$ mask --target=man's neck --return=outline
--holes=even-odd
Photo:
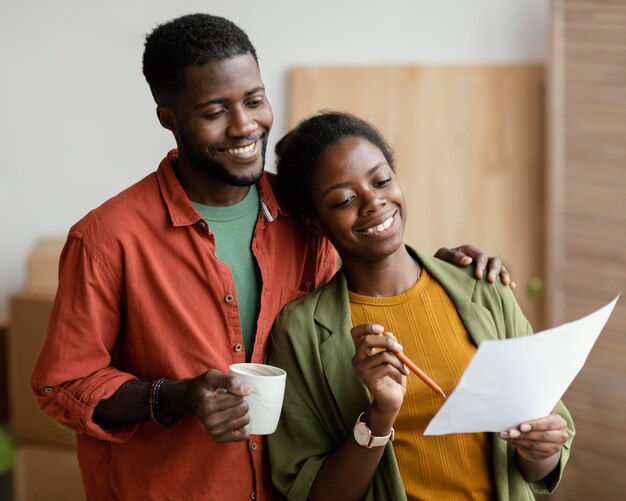
[[[214,178],[199,169],[195,168],[179,158],[173,165],[174,172],[188,198],[194,202],[209,206],[231,206],[243,200],[248,193],[250,188],[249,186],[235,186]]]

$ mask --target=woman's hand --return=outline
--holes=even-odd
[[[495,257],[489,257],[478,248],[468,244],[452,248],[441,248],[436,252],[435,257],[458,266],[465,266],[470,265],[473,261],[475,264],[475,276],[480,279],[487,273],[487,280],[494,283],[498,275],[504,285],[509,285],[512,289],[516,289],[516,284],[512,281],[509,273],[504,266],[499,258]]]
[[[372,407],[381,413],[394,415],[394,419],[401,407],[406,389],[406,377],[409,371],[393,353],[402,351],[402,347],[395,339],[391,333],[385,333],[383,327],[377,324],[365,323],[353,327],[351,333],[356,352],[352,360],[353,366],[359,377],[367,387],[373,399]]]
[[[514,444],[517,450],[520,468],[528,481],[534,481],[542,479],[551,472],[558,462],[563,444],[568,440],[567,424],[564,418],[554,413],[545,417],[523,423],[499,434],[500,438]]]
[[[359,414],[360,421],[365,423],[374,437],[389,436],[404,398],[407,370],[393,353],[401,351],[401,347],[390,334],[384,336],[384,329],[381,325],[365,323],[352,327],[351,332],[356,351],[352,361],[355,370],[372,395],[373,401],[363,416]],[[374,477],[386,447],[362,447],[351,434],[342,445],[327,455],[317,473],[309,491],[308,499],[326,501],[334,499],[363,499]]]

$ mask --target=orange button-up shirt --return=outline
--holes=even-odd
[[[215,257],[215,241],[205,221],[193,207],[177,179],[172,166],[177,154],[175,149],[161,163],[158,170],[89,213],[71,229],[61,257],[58,290],[38,362],[32,374],[32,386],[43,412],[77,432],[77,452],[88,499],[175,499],[188,500],[272,498],[272,490],[262,437],[253,435],[248,442],[217,444],[211,439],[195,416],[182,417],[174,428],[168,429],[149,421],[115,429],[102,429],[91,419],[96,404],[111,397],[124,382],[134,379],[153,380],[160,377],[178,379],[197,376],[212,367],[226,373],[230,364],[245,361],[235,287],[229,268]],[[311,236],[297,219],[281,210],[271,188],[271,174],[265,174],[259,183],[261,207],[251,246],[262,276],[260,307],[252,362],[263,362],[270,328],[279,310],[288,302],[327,281],[335,270],[335,253],[328,241]]]

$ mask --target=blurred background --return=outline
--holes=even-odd
[[[151,172],[174,143],[171,133],[159,127],[151,94],[140,70],[144,38],[157,24],[182,14],[201,11],[228,17],[247,32],[257,49],[261,71],[276,118],[266,168],[273,170],[273,144],[300,119],[324,107],[352,111],[375,123],[392,143],[411,212],[406,241],[425,252],[469,242],[503,259],[518,284],[516,296],[536,330],[581,317],[606,303],[626,288],[626,0],[391,0],[303,1],[195,1],[135,0],[127,2],[4,0],[0,1],[0,67],[0,144],[5,155],[0,165],[0,214],[3,237],[0,272],[0,473],[0,499],[83,499],[71,434],[39,413],[27,384],[54,293],[58,253],[69,227],[88,211]],[[554,500],[623,499],[626,488],[626,307],[622,298],[577,379],[564,397],[578,427],[571,460]]]

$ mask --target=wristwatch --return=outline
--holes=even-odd
[[[356,442],[361,446],[368,448],[383,446],[389,442],[394,440],[394,429],[392,428],[388,435],[382,436],[373,436],[370,429],[365,422],[361,421],[362,417],[366,412],[362,412],[357,419],[353,429],[353,434]]]

